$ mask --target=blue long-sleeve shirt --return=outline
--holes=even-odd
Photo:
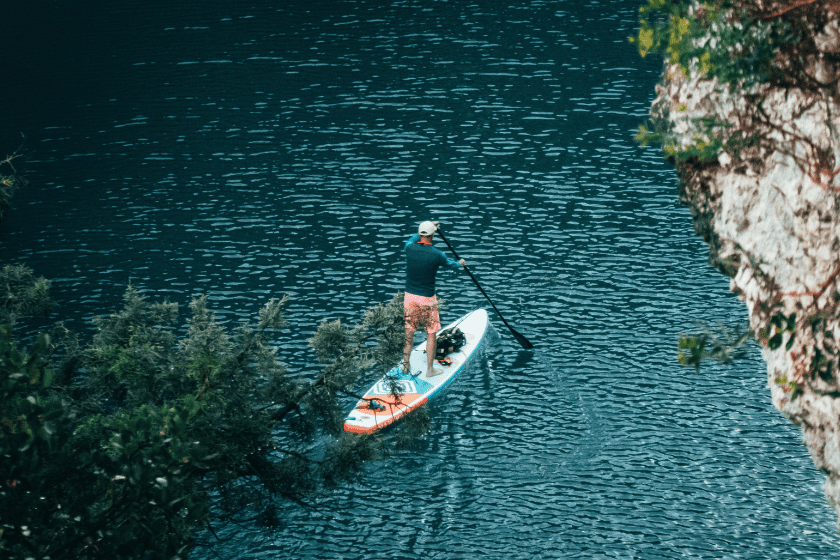
[[[430,245],[420,243],[420,234],[414,234],[406,243],[404,248],[407,262],[405,292],[424,297],[430,297],[435,295],[435,279],[438,268],[445,267],[455,270],[460,270],[460,262],[449,259],[439,250]]]

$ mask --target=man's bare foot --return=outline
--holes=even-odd
[[[427,378],[432,377],[439,375],[443,373],[442,369],[433,368],[431,371],[427,371]]]

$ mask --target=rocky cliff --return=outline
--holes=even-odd
[[[651,110],[651,120],[668,155],[675,161],[680,178],[680,200],[691,209],[696,232],[710,244],[710,261],[731,278],[730,287],[747,306],[750,324],[762,347],[773,405],[803,430],[803,439],[816,466],[826,475],[825,495],[840,518],[840,164],[840,63],[840,20],[835,3],[804,0],[762,3],[758,1],[739,4],[749,10],[749,17],[730,11],[720,22],[750,19],[753,30],[796,29],[770,57],[771,72],[759,80],[721,80],[722,72],[709,71],[700,49],[693,62],[670,55]],[[681,44],[717,48],[714,25],[707,26],[706,35]],[[703,20],[703,4],[694,3],[682,17]],[[677,28],[680,20],[672,14],[672,28]]]

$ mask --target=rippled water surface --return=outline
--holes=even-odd
[[[745,318],[744,306],[728,293],[728,281],[706,264],[707,247],[693,235],[689,212],[677,204],[675,174],[656,148],[639,148],[632,139],[652,100],[661,63],[640,58],[627,41],[637,23],[637,1],[288,0],[283,2],[197,2],[105,8],[59,2],[21,8],[4,63],[17,80],[0,93],[6,150],[20,131],[27,135],[29,185],[0,227],[3,261],[24,262],[52,280],[61,315],[77,330],[89,329],[91,316],[114,310],[128,281],[153,297],[185,303],[204,292],[229,325],[252,318],[265,300],[289,293],[291,327],[276,340],[292,369],[306,375],[316,366],[305,341],[324,317],[354,321],[367,306],[390,298],[402,284],[401,244],[422,219],[441,219],[449,238],[510,322],[537,347],[523,352],[497,317],[489,347],[432,407],[433,430],[410,451],[370,467],[361,482],[317,498],[313,509],[283,503],[281,530],[239,527],[217,551],[225,558],[459,559],[464,558],[835,558],[840,551],[834,518],[798,431],[772,408],[758,350],[730,367],[708,366],[699,375],[676,364],[676,336],[701,320],[737,323]],[[449,301],[444,321],[487,303],[467,277],[441,272],[438,293]]]

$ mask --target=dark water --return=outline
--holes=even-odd
[[[276,339],[292,369],[306,375],[315,367],[305,341],[324,317],[354,321],[365,307],[388,298],[401,287],[401,244],[422,219],[443,220],[454,244],[512,324],[538,346],[523,352],[496,318],[493,344],[432,408],[433,430],[412,451],[371,467],[360,483],[317,498],[315,510],[283,503],[281,531],[245,526],[224,532],[231,540],[217,549],[222,558],[710,558],[835,558],[840,551],[834,517],[822,495],[823,476],[814,469],[796,429],[772,408],[758,351],[730,367],[707,366],[700,376],[676,363],[676,336],[700,320],[739,323],[746,315],[724,278],[706,264],[706,246],[693,236],[688,211],[676,204],[676,177],[657,149],[634,145],[635,128],[645,119],[660,65],[638,57],[626,40],[637,23],[637,1],[331,1],[156,3],[128,6],[38,1],[13,8],[3,25],[5,74],[15,77],[1,88],[3,149],[13,150],[16,134],[27,133],[29,189],[20,193],[0,230],[3,262],[24,262],[53,281],[60,316],[84,331],[93,315],[113,311],[128,281],[151,296],[184,303],[204,292],[229,325],[254,317],[265,299],[291,293],[290,328]],[[442,276],[438,292],[449,301],[444,321],[487,303],[466,277]]]

